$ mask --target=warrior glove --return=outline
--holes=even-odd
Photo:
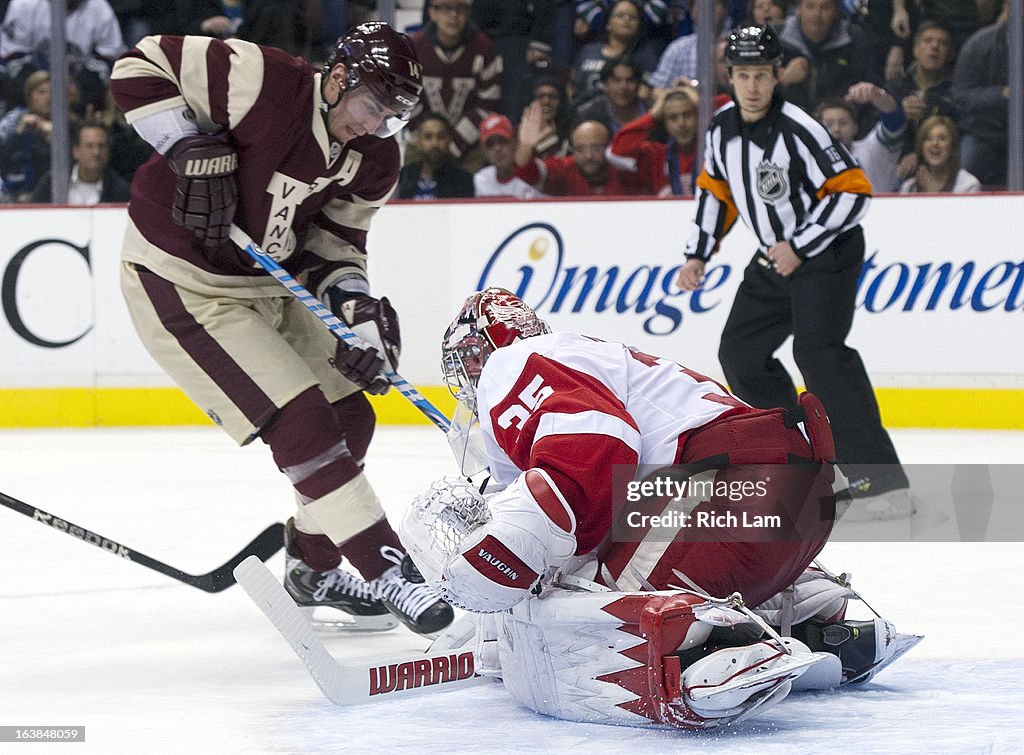
[[[237,186],[234,174],[238,165],[237,152],[223,137],[201,134],[183,138],[173,145],[168,154],[170,165],[177,177],[177,181],[171,216],[176,223],[189,229],[210,249],[218,247],[227,242],[237,202]]]
[[[336,285],[329,288],[326,293],[327,302],[332,312],[346,323],[365,345],[365,347],[353,347],[339,340],[334,364],[344,377],[369,393],[379,395],[386,393],[390,387],[390,382],[385,373],[396,371],[400,354],[401,341],[397,314],[387,298],[378,299],[361,292],[346,291]]]

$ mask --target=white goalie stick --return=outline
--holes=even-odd
[[[340,661],[331,655],[315,632],[308,618],[263,563],[255,556],[246,559],[233,570],[238,583],[287,641],[329,701],[337,705],[350,705],[377,701],[427,690],[446,690],[482,682],[486,678],[476,675],[474,652],[469,649],[416,653]]]

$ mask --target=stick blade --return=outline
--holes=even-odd
[[[438,691],[491,681],[476,673],[474,651],[467,648],[429,652],[407,652],[390,656],[339,661],[328,652],[305,613],[300,609],[273,575],[258,558],[249,557],[233,571],[238,583],[291,646],[327,699],[336,705],[350,705],[378,701],[430,691]]]
[[[326,697],[334,704],[343,705],[364,701],[367,693],[349,689],[349,685],[345,684],[344,671],[316,635],[311,622],[261,560],[255,556],[250,556],[242,561],[234,570],[234,576],[238,583],[282,635],[305,666]]]
[[[214,593],[223,591],[237,582],[234,573],[235,569],[248,557],[258,558],[261,563],[272,557],[283,547],[284,539],[284,525],[278,521],[267,528],[228,562],[207,574],[196,578],[194,585],[208,592]]]

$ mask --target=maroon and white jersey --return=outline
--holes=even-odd
[[[145,38],[115,64],[111,84],[112,93],[130,122],[185,106],[201,132],[224,134],[238,152],[236,224],[318,295],[343,274],[366,274],[366,235],[373,215],[389,197],[397,181],[400,159],[396,140],[366,136],[341,144],[328,134],[321,111],[320,74],[308,63],[279,50],[238,40],[165,36]],[[234,296],[253,297],[280,295],[280,286],[231,243],[211,252],[204,249],[189,230],[174,223],[170,213],[177,179],[165,158],[157,153],[135,173],[128,215],[149,245],[125,245],[127,258],[178,284],[232,287]],[[167,145],[154,145],[160,154]]]
[[[409,126],[414,130],[418,127],[418,118],[428,111],[442,114],[451,124],[453,132],[451,151],[458,158],[479,142],[479,128],[482,120],[497,110],[501,96],[500,76],[503,68],[502,59],[491,40],[481,32],[470,30],[461,44],[453,50],[447,51],[439,46],[429,27],[412,35],[411,40],[422,67],[423,90],[420,104]]]
[[[576,515],[578,554],[594,549],[611,526],[612,466],[618,464],[671,464],[679,460],[681,447],[688,434],[735,408],[748,406],[714,381],[676,363],[640,352],[618,343],[597,341],[576,334],[560,333],[528,338],[497,350],[487,359],[477,387],[478,412],[493,478],[506,485],[528,468],[538,467],[549,473]]]

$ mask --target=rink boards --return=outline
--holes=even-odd
[[[515,290],[557,328],[625,342],[719,378],[717,342],[736,288],[754,249],[753,237],[738,223],[708,268],[705,290],[684,294],[673,286],[695,206],[692,200],[631,201],[393,203],[377,214],[369,242],[373,292],[390,296],[402,318],[402,374],[447,412],[452,405],[438,378],[439,338],[466,295],[480,286],[499,285]],[[1024,309],[1024,253],[1018,244],[1024,230],[1024,195],[876,198],[864,223],[868,252],[858,291],[858,309],[849,343],[859,350],[872,376],[886,422],[891,426],[1024,428],[1024,354],[1021,322]],[[0,265],[3,311],[0,322],[0,426],[185,424],[209,421],[163,375],[136,338],[118,289],[118,258],[127,215],[122,206],[98,208],[1,208]],[[394,392],[376,403],[382,422],[422,422],[419,413]],[[779,354],[798,377],[787,343]]]

